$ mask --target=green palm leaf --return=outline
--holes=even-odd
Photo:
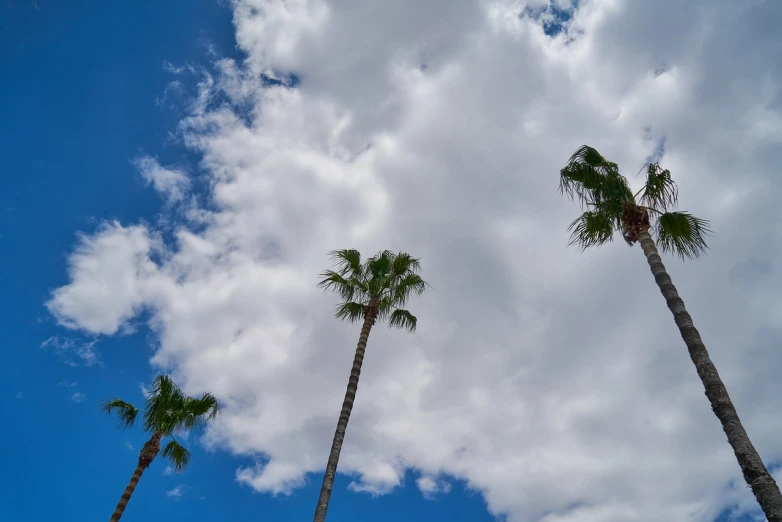
[[[139,411],[136,407],[129,403],[116,398],[101,404],[101,411],[117,419],[118,423],[118,429],[123,431],[127,429],[132,428],[136,420]]]
[[[647,180],[640,192],[640,202],[644,205],[663,211],[673,206],[675,206],[678,200],[678,190],[672,178],[669,170],[663,169],[656,163],[651,163],[647,165]]]
[[[354,302],[346,302],[338,305],[335,316],[340,319],[350,322],[358,322],[363,320],[366,309],[365,305]]]
[[[177,472],[183,471],[189,463],[191,459],[191,455],[189,451],[178,443],[175,439],[171,439],[161,450],[161,456],[168,459],[174,467]]]
[[[389,321],[389,326],[407,330],[410,332],[414,332],[417,325],[417,318],[408,311],[406,310],[396,309],[390,314]]]
[[[584,250],[590,247],[602,245],[612,240],[615,223],[615,221],[608,212],[598,211],[586,211],[578,218],[572,222],[568,229],[572,234],[568,245],[574,245]]]
[[[657,243],[662,251],[679,255],[680,259],[697,258],[708,248],[704,237],[711,234],[710,226],[708,221],[697,218],[686,212],[668,212],[661,215],[657,221],[656,226]]]

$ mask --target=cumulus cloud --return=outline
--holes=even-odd
[[[757,0],[741,3],[592,1],[565,3],[455,0],[448,4],[368,1],[350,5],[320,0],[291,2],[235,1],[236,42],[247,58],[240,62],[223,59],[199,85],[199,95],[178,129],[211,179],[207,205],[189,211],[168,243],[149,225],[108,223],[94,234],[81,236],[69,260],[70,284],[56,290],[46,305],[65,327],[112,335],[145,310],[158,342],[152,364],[173,374],[189,394],[208,390],[225,401],[223,416],[207,433],[207,441],[247,458],[236,479],[259,491],[288,494],[324,467],[359,330],[332,319],[334,298],[316,291],[315,282],[330,249],[354,247],[369,255],[381,249],[405,250],[419,257],[433,290],[409,304],[420,323],[414,336],[378,325],[372,334],[354,410],[340,462],[340,472],[355,474],[352,491],[382,494],[400,485],[408,468],[417,470],[422,493],[447,487],[440,477],[454,477],[483,493],[491,513],[508,515],[508,521],[605,522],[710,521],[727,508],[739,514],[756,509],[639,248],[617,244],[584,254],[566,247],[566,227],[579,210],[556,193],[558,170],[577,147],[588,142],[621,166],[634,185],[644,160],[656,153],[678,180],[683,209],[711,220],[716,234],[708,257],[692,264],[665,259],[759,451],[770,462],[782,459],[778,422],[782,324],[777,273],[782,243],[774,240],[782,182],[777,175],[782,74],[772,67],[782,48],[771,21],[781,15],[782,4]],[[300,77],[270,87],[257,79]]]
[[[182,199],[190,185],[190,181],[186,174],[180,170],[161,166],[156,158],[143,156],[136,159],[134,163],[142,176],[147,183],[152,185],[154,189],[170,201],[178,201]]]

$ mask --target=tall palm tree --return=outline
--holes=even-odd
[[[660,257],[657,246],[664,252],[675,253],[683,259],[696,258],[707,249],[705,238],[710,232],[709,223],[686,212],[670,210],[677,204],[678,192],[669,171],[660,167],[658,163],[646,164],[646,183],[635,195],[630,189],[626,178],[620,174],[618,165],[607,160],[595,149],[585,145],[576,151],[560,173],[560,192],[581,203],[587,210],[570,225],[571,243],[583,249],[604,244],[612,240],[614,231],[619,231],[629,245],[640,244],[655,280],[672,314],[705,389],[705,393],[733,449],[746,481],[770,522],[782,522],[782,493],[759,456],[741,422],[736,410],[699,334]]]
[[[355,398],[366,346],[371,329],[377,319],[387,320],[390,326],[414,332],[418,319],[403,307],[412,293],[421,294],[428,284],[416,273],[420,270],[420,262],[408,254],[383,251],[362,263],[358,250],[346,249],[330,252],[336,270],[327,270],[321,274],[320,287],[335,292],[341,300],[336,309],[336,317],[349,322],[363,322],[347,387],[328,460],[313,522],[324,522],[334,481],[341,449]]]
[[[188,450],[179,443],[174,436],[182,430],[192,430],[204,427],[210,421],[214,419],[219,411],[219,406],[215,397],[207,393],[198,398],[186,396],[167,375],[157,376],[148,395],[142,415],[143,419],[143,430],[152,436],[142,447],[136,469],[117,506],[110,519],[111,522],[119,521],[142,475],[158,454],[169,460],[177,471],[183,470],[189,463],[191,456]],[[115,398],[105,402],[101,406],[102,411],[116,418],[119,422],[118,428],[123,430],[133,427],[140,411],[130,403]],[[170,436],[168,443],[161,449],[161,440]]]

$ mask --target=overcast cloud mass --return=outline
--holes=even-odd
[[[780,368],[782,364],[782,287],[779,153],[782,140],[780,1],[633,0],[530,1],[237,0],[233,6],[237,42],[247,60],[219,60],[189,79],[199,90],[176,132],[202,160],[198,173],[139,159],[142,175],[165,199],[163,225],[112,222],[79,239],[69,259],[70,283],[53,292],[48,308],[64,326],[91,334],[118,335],[147,319],[158,344],[151,364],[172,374],[189,394],[209,390],[225,401],[224,416],[206,435],[208,443],[247,457],[236,479],[260,492],[289,493],[323,471],[360,327],[333,319],[334,299],[314,286],[332,248],[357,248],[367,256],[386,248],[418,256],[433,290],[409,303],[420,324],[414,336],[378,326],[372,334],[339,470],[354,475],[352,490],[381,495],[400,485],[405,469],[414,468],[422,495],[446,495],[455,476],[483,493],[491,512],[515,522],[617,522],[712,521],[723,509],[755,510],[754,502],[639,248],[618,242],[584,254],[567,247],[567,226],[580,210],[556,192],[558,171],[577,147],[587,142],[619,165],[634,186],[641,186],[638,171],[649,156],[659,157],[679,184],[681,208],[713,222],[708,256],[695,262],[664,259],[761,455],[771,465],[782,461]],[[281,79],[282,85],[264,87],[260,74]]]

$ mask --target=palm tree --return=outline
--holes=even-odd
[[[112,522],[119,521],[142,475],[158,454],[169,460],[177,471],[182,471],[190,461],[191,455],[188,450],[179,443],[173,435],[184,430],[191,430],[204,427],[208,421],[213,420],[219,411],[219,406],[215,397],[207,393],[198,398],[186,396],[168,376],[161,375],[156,378],[148,395],[143,413],[143,430],[150,434],[151,438],[142,447],[136,469],[110,520]],[[124,430],[132,427],[138,418],[139,410],[130,403],[115,398],[105,402],[101,406],[102,411],[116,418],[119,422],[118,428]],[[168,443],[161,449],[161,440],[170,436]]]
[[[770,522],[782,522],[782,495],[777,484],[766,468],[744,429],[736,410],[699,334],[660,257],[657,244],[663,252],[674,253],[683,259],[696,258],[707,249],[705,236],[710,234],[709,223],[686,212],[670,210],[677,204],[678,192],[669,171],[660,167],[658,163],[646,164],[646,182],[638,192],[633,194],[625,177],[620,174],[617,164],[607,160],[595,149],[585,145],[576,151],[560,173],[560,192],[579,202],[587,210],[570,225],[571,237],[570,243],[583,249],[604,244],[612,240],[614,231],[619,231],[629,245],[640,244],[654,278],[672,314],[705,389],[705,393],[733,449],[746,481]]]
[[[408,311],[402,308],[412,293],[421,294],[428,284],[416,273],[420,270],[420,262],[408,254],[383,251],[362,263],[358,250],[347,249],[330,252],[336,270],[323,271],[319,287],[335,292],[341,300],[336,309],[336,317],[349,322],[363,322],[347,387],[331,448],[315,513],[314,522],[324,522],[334,481],[341,449],[355,398],[366,346],[371,329],[377,319],[383,320],[387,319],[390,326],[414,332],[418,319]]]

